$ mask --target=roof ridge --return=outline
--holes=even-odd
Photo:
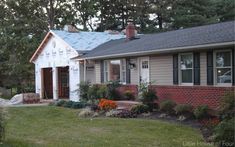
[[[181,29],[171,30],[163,32],[154,33],[150,34],[143,34],[145,35],[149,35],[147,36],[154,35],[161,34],[173,32],[182,31],[194,29],[206,27],[211,26],[215,26],[223,24],[226,24],[234,22],[235,24],[235,20],[230,21],[222,22],[221,22],[209,24],[205,25],[197,26],[186,28]]]

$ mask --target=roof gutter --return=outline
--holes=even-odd
[[[181,51],[197,49],[207,49],[213,47],[217,47],[215,48],[228,46],[233,45],[235,45],[235,41],[231,41],[233,42],[226,42],[220,43],[208,44],[192,46],[180,47],[164,49],[165,48],[161,49],[146,51],[132,52],[126,53],[116,54],[100,56],[92,57],[87,57],[83,58],[77,57],[76,61],[77,60],[81,60],[96,59],[108,58],[128,56],[133,56],[146,55],[154,53],[165,53],[175,51],[173,52]]]

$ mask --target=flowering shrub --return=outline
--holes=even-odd
[[[105,99],[101,99],[98,105],[101,110],[105,110],[105,111],[109,110],[114,109],[118,106],[117,105],[115,101]]]
[[[219,124],[220,122],[219,118],[211,118],[209,119],[203,119],[199,121],[204,127],[209,128],[213,128]]]

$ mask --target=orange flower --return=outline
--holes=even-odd
[[[107,110],[115,109],[117,106],[116,102],[111,100],[103,99],[101,99],[98,105],[101,110],[102,110],[109,111]]]

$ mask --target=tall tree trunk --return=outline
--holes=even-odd
[[[157,16],[159,28],[161,31],[163,27],[163,21],[161,13],[159,13],[157,14],[158,18]]]
[[[53,0],[49,0],[49,8],[50,8],[48,12],[49,18],[49,23],[50,29],[54,29],[54,10],[55,12],[53,4]]]

